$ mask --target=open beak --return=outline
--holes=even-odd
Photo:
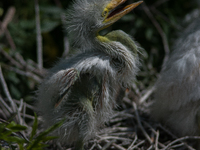
[[[121,5],[127,1],[128,0],[113,0],[107,5],[106,9],[107,8],[108,11],[109,9],[109,13],[106,17],[104,21],[104,23],[108,23],[111,24],[115,22],[125,15],[126,14],[133,10],[136,7],[142,3],[144,1],[138,1],[140,2],[133,3],[129,5],[120,7]]]

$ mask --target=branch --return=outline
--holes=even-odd
[[[35,0],[35,6],[36,22],[36,27],[37,39],[36,37],[37,43],[37,55],[38,65],[39,69],[42,69],[43,67],[43,56],[42,52],[43,54],[42,49],[42,38],[41,31],[40,22],[39,7],[38,0]]]
[[[141,123],[141,122],[138,112],[136,104],[133,102],[132,105],[133,103],[133,107],[135,111],[137,121],[138,125],[141,130],[143,134],[151,145],[153,143],[151,139],[145,130]]]
[[[17,68],[13,67],[3,64],[2,63],[2,67],[3,67],[8,70],[15,72],[18,74],[20,74],[20,75],[28,77],[33,79],[39,83],[40,83],[42,79],[38,76],[33,73],[28,71],[24,71]]]
[[[0,36],[4,33],[6,29],[8,24],[10,23],[14,16],[16,10],[15,7],[14,8],[13,6],[9,8],[4,18],[4,19],[1,24]]]
[[[7,28],[8,25],[12,20],[14,16],[16,10],[15,7],[13,7],[13,6],[9,8],[4,18],[4,19],[1,24],[0,29],[0,36],[5,33],[6,38],[8,41],[12,49],[15,50],[16,48],[15,44],[10,34],[10,33]]]
[[[182,142],[184,140],[191,139],[195,140],[199,140],[200,138],[200,136],[184,136],[186,137],[179,138],[173,141],[166,146],[163,150],[165,150],[169,149],[169,147],[178,142]]]
[[[148,89],[146,93],[139,99],[139,103],[141,104],[144,103],[155,90],[155,86],[153,86],[149,89]]]
[[[159,24],[156,20],[153,15],[149,9],[146,5],[145,3],[142,5],[145,12],[149,18],[156,28],[162,39],[162,40],[164,47],[165,52],[165,56],[163,64],[168,60],[169,55],[170,51],[167,38],[164,32]]]
[[[5,108],[6,108],[11,115],[13,112],[11,108],[9,107],[7,103],[5,103],[5,102],[1,96],[0,97],[0,101]]]
[[[7,59],[11,62],[11,64],[17,67],[22,70],[26,69],[27,70],[31,73],[33,72],[41,77],[43,77],[43,76],[46,71],[44,68],[42,70],[38,70],[37,68],[30,65],[28,65],[30,64],[26,62],[22,56],[18,53],[15,54],[15,58],[18,60],[16,60],[9,55],[0,47],[0,53],[2,53],[5,57]],[[33,65],[33,62],[32,63]],[[35,67],[35,64],[34,65]]]
[[[16,112],[17,111],[17,107],[12,98],[11,97],[11,96],[8,89],[7,85],[3,76],[1,66],[0,67],[0,80],[2,84],[4,91],[7,97],[9,102],[10,102],[12,109],[13,109],[12,112]]]
[[[62,56],[64,59],[66,57],[69,51],[69,42],[68,38],[64,33],[63,43],[64,41],[64,50]],[[61,21],[63,26],[65,26],[66,18],[65,19],[65,15],[63,12],[61,15]],[[55,4],[60,8],[62,8],[62,4],[61,4],[60,0],[54,0]]]

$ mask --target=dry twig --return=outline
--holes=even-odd
[[[135,111],[136,116],[139,128],[140,128],[143,134],[149,142],[151,145],[153,143],[151,139],[145,130],[141,123],[141,122],[137,108],[136,104],[133,102],[133,107]]]
[[[1,65],[0,68],[0,80],[2,84],[3,88],[4,91],[10,103],[13,110],[12,109],[12,113],[15,113],[17,111],[17,107],[12,98],[11,97],[11,96],[6,83],[3,75],[2,72]]]
[[[167,38],[164,32],[159,24],[154,17],[149,9],[144,2],[143,7],[143,8],[145,12],[156,28],[162,39],[162,40],[164,47],[165,53],[165,57],[163,63],[164,64],[168,59],[170,51]]]
[[[38,0],[35,0],[35,11],[36,23],[36,27],[37,39],[36,37],[37,43],[37,54],[38,66],[41,71],[43,67],[43,56],[42,52],[43,54],[42,49],[42,38],[40,25],[40,21],[39,8]]]
[[[170,146],[172,146],[174,144],[178,142],[182,142],[183,140],[192,139],[196,140],[200,140],[200,136],[184,136],[186,137],[182,137],[175,140],[169,143],[163,150],[166,150],[170,148]],[[193,148],[189,150],[195,150]],[[190,146],[190,148],[191,148],[191,147]]]

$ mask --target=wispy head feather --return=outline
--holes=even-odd
[[[82,49],[88,48],[87,49],[92,47],[92,42],[90,41],[94,40],[95,35],[97,31],[102,25],[103,19],[104,19],[101,15],[105,6],[107,5],[110,0],[78,0],[80,1],[75,1],[68,10],[67,12],[66,19],[66,24],[67,28],[66,28],[70,38],[73,43],[75,47],[78,47]]]

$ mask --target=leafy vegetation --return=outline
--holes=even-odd
[[[50,133],[57,128],[63,123],[62,121],[56,124],[44,131],[37,135],[38,123],[38,119],[36,114],[35,113],[35,118],[30,135],[29,139],[26,138],[22,133],[22,132],[26,132],[27,128],[28,127],[18,124],[17,125],[14,121],[8,122],[4,122],[0,123],[0,141],[5,143],[2,145],[0,145],[0,148],[4,147],[8,147],[8,149],[17,149],[15,148],[22,150],[24,149],[29,150],[42,150],[43,148],[49,146],[44,142],[58,138],[54,136],[48,136],[49,132]]]

